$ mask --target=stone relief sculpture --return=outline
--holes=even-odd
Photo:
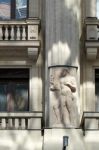
[[[51,111],[51,117],[50,115],[51,121],[51,125],[54,126],[58,126],[73,127],[77,127],[78,120],[78,115],[76,101],[76,97],[73,95],[76,93],[77,89],[76,81],[74,76],[70,74],[70,69],[66,68],[59,68],[52,71],[50,75],[50,91]]]

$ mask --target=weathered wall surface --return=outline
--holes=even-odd
[[[77,87],[77,96],[78,94],[77,102],[77,106],[79,113],[80,111],[79,102],[80,104],[79,97],[79,76],[80,78],[79,71],[80,67],[79,66],[79,56],[80,50],[79,46],[80,30],[80,0],[71,0],[73,1],[67,0],[62,0],[64,1],[56,0],[46,0],[46,4],[45,17],[46,21],[45,32],[45,47],[46,59],[45,64],[46,62],[46,70],[45,75],[46,73],[46,79],[45,83],[46,87],[45,100],[46,100],[45,105],[45,107],[50,107],[49,90],[49,84],[48,86],[49,78],[49,71],[48,67],[61,65],[64,66],[68,65],[72,67],[73,66],[77,67],[77,73],[75,79],[76,77]],[[48,111],[45,113],[47,114],[46,118],[50,117],[49,116]],[[49,98],[49,103],[48,101]]]
[[[0,59],[0,68],[28,68],[29,70],[30,75],[29,78],[29,111],[42,111],[42,71],[41,66],[42,68],[42,64],[41,49],[40,52],[37,62],[35,60],[35,62],[31,59],[28,58],[26,48],[23,48],[17,49],[17,45],[15,49],[15,51],[12,47],[8,48],[8,47],[4,49],[4,48],[5,47],[1,48]],[[15,129],[9,130],[0,130],[0,136],[1,134],[0,141],[0,149],[3,150],[42,150],[43,139],[41,133],[41,126],[41,122],[39,118],[34,118],[32,122],[30,122],[30,126],[34,125],[33,126],[33,130],[13,130]],[[29,18],[33,18],[33,17],[37,18],[41,18],[41,5],[40,0],[29,0]],[[13,47],[13,43],[12,41],[12,45]],[[41,41],[41,36],[40,39]]]
[[[46,108],[45,111],[47,115],[45,115],[46,117],[46,125],[49,126],[48,122],[49,118],[51,118],[51,114],[49,117],[50,103],[49,95],[52,99],[50,100],[53,101],[53,97],[57,96],[59,100],[59,91],[57,92],[58,94],[53,94],[53,91],[49,94],[49,86],[48,83],[50,71],[52,66],[57,66],[61,65],[63,66],[68,65],[73,66],[77,66],[78,68],[76,77],[78,85],[78,94],[79,96],[79,84],[81,88],[80,99],[78,95],[78,101],[80,102],[82,112],[85,111],[94,111],[95,109],[95,91],[94,80],[93,75],[94,71],[93,67],[98,65],[99,67],[99,63],[93,62],[95,63],[88,62],[86,58],[85,49],[84,45],[80,45],[83,47],[81,48],[79,47],[80,43],[81,23],[81,18],[80,14],[82,7],[80,2],[82,1],[78,0],[62,0],[64,1],[56,0],[46,0],[46,19],[46,29],[45,27],[46,32],[45,36],[46,41],[45,45],[46,59],[46,77],[45,84],[46,82],[45,104]],[[63,148],[63,136],[68,136],[69,138],[69,145],[66,149],[73,150],[91,150],[93,149],[98,150],[99,146],[98,142],[99,132],[97,131],[92,131],[86,132],[85,136],[84,137],[82,129],[62,129],[63,127],[62,126],[60,130],[58,125],[58,127],[57,127],[55,126],[51,128],[53,129],[46,129],[44,133],[44,150],[59,150]],[[82,10],[84,14],[82,14],[84,22],[85,17],[96,17],[96,1],[92,0],[85,0],[83,6],[84,6],[83,10]],[[81,61],[79,59],[80,50],[82,51],[81,54]],[[81,62],[81,72],[79,73],[80,67],[79,67]],[[80,74],[81,73],[81,82],[79,82]],[[94,122],[92,119],[92,124],[94,124]],[[52,98],[51,96],[52,94],[53,96]],[[90,123],[89,126],[91,125]]]
[[[28,131],[24,130],[24,131],[19,130],[15,131],[11,130],[13,131],[9,130],[2,130],[4,131],[0,131],[0,133],[2,136],[2,138],[0,138],[0,149],[3,150],[42,150],[42,139],[41,132],[39,131]]]
[[[42,74],[44,71],[43,72],[44,68],[44,66],[42,69],[42,61],[43,63],[42,58],[43,48],[42,33],[42,23],[43,21],[42,14],[43,8],[42,10],[43,1],[39,0],[29,0],[29,14],[28,14],[30,19],[34,17],[35,18],[42,19],[40,20],[41,22],[40,31],[39,35],[39,39],[41,43],[41,46],[39,50],[40,51],[39,54],[37,61],[37,62],[32,63],[30,66],[30,94],[29,92],[30,96],[30,110],[33,111],[42,111],[42,97],[43,97],[42,93],[43,89],[41,88],[43,88],[42,83]]]
[[[84,0],[85,6],[85,13],[86,17],[96,17],[96,0]]]
[[[78,66],[79,64],[78,60],[79,54],[79,38],[80,14],[80,0],[73,0],[71,1],[67,0],[59,1],[61,0],[55,1],[57,0],[51,1],[46,0],[46,39],[46,49],[48,57],[48,66],[53,65],[60,65],[58,64],[64,65],[68,64],[70,65],[74,65]]]
[[[84,44],[85,44],[86,38],[89,35],[90,38],[90,34],[92,30],[86,31],[89,33],[86,33],[85,19],[92,18],[94,23],[94,18],[98,17],[96,16],[97,12],[96,6],[97,6],[96,2],[98,1],[94,0],[85,0],[81,2],[83,3],[82,7],[83,6],[82,10],[83,8],[82,15],[84,20],[82,21],[84,21],[82,25],[82,33],[83,39],[81,40],[82,44],[81,51],[81,68],[80,72],[81,76],[81,80],[80,84],[81,88],[81,96],[82,102],[81,106],[83,111],[95,111],[96,104],[95,87],[95,67],[96,69],[99,65],[98,56],[97,59],[92,60],[88,60],[87,55],[87,50]],[[91,46],[90,48],[92,48]]]
[[[47,129],[46,131],[45,129],[44,145],[44,150],[62,150],[63,148],[63,136],[67,136],[69,137],[68,141],[68,145],[66,149],[69,150],[94,150],[92,149],[98,150],[99,148],[99,132],[97,131],[92,131],[86,132],[86,134],[84,137],[83,134],[82,130],[78,129],[53,129],[51,130]]]
[[[40,19],[41,13],[41,9],[42,5],[41,0],[29,0],[29,17],[31,18],[35,17],[35,18],[39,17]]]

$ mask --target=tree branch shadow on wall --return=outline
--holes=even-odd
[[[46,33],[45,35],[46,43],[45,47],[48,52],[48,67],[50,67],[54,65],[62,65],[67,66],[65,65],[74,66],[79,66],[78,58],[79,56],[79,48],[80,50],[79,43],[80,43],[79,40],[80,35],[79,34],[79,15],[81,14],[78,14],[80,6],[80,2],[77,0],[75,0],[75,4],[73,1],[68,4],[68,2],[66,5],[66,1],[59,1],[54,0],[53,2],[53,6],[52,7],[51,6],[51,2],[47,1],[46,5],[50,5],[48,6],[52,8],[51,9],[51,11],[45,15],[47,16],[46,19],[47,19],[46,24]],[[46,119],[46,124],[48,127],[48,117],[49,119],[48,110],[50,109],[47,109],[47,112],[44,112],[47,114]],[[49,103],[51,103],[47,101],[45,107],[49,107]],[[77,84],[79,81],[78,76],[77,79]],[[61,116],[61,111],[63,110],[60,110],[60,114]],[[49,73],[47,77],[49,78]],[[56,98],[57,100],[57,96],[56,94]],[[46,89],[49,90],[49,88]],[[79,102],[80,104],[80,99]],[[47,53],[46,54],[47,56]],[[77,73],[78,75],[78,72]],[[50,102],[50,99],[49,100]]]

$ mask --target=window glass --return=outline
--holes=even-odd
[[[3,20],[8,20],[12,18],[14,19],[18,19],[27,18],[27,0],[0,0],[0,19]]]
[[[16,0],[16,19],[26,18],[27,16],[27,0]]]
[[[96,111],[98,111],[99,113],[99,69],[95,69],[95,88],[96,102]]]
[[[10,13],[11,9],[11,0],[0,0],[0,19],[3,20],[7,19],[7,20],[11,18],[11,14],[10,16],[11,12]]]
[[[97,12],[96,10],[97,14],[97,18],[99,19],[99,0],[97,0],[97,6],[96,4],[97,8]]]
[[[10,112],[17,111],[28,111],[29,107],[28,109],[29,104],[28,100],[29,94],[28,96],[29,90],[29,70],[27,69],[0,69],[0,111],[6,111]]]

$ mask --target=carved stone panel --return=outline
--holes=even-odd
[[[38,40],[38,25],[28,25],[28,40]]]
[[[78,122],[79,118],[78,111],[78,97],[76,77],[76,73],[77,69],[73,67],[53,67],[51,68],[50,69],[49,89],[49,126],[52,127],[67,127],[71,128],[74,127],[78,127]]]

